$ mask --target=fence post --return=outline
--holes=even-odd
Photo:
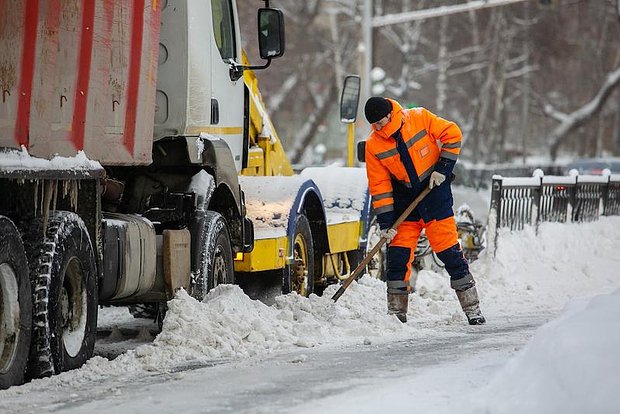
[[[602,215],[607,216],[609,197],[610,187],[610,183],[611,179],[610,175],[607,175],[607,182],[602,192],[602,205],[603,203]]]
[[[497,248],[498,230],[501,224],[501,216],[500,212],[501,206],[502,177],[498,175],[494,175],[492,178],[491,195],[490,209],[488,218],[487,241],[487,247],[492,253],[495,258]]]
[[[567,213],[567,223],[571,222],[571,223],[575,221],[575,209],[577,201],[577,193],[578,179],[578,175],[574,175],[575,181],[574,185],[569,188],[569,195]]]
[[[532,192],[533,192],[531,225],[534,225],[536,234],[538,232],[538,228],[540,219],[540,209],[542,193],[542,184],[544,173],[541,169],[537,169],[533,172],[533,176],[539,178],[539,184],[538,188],[533,189]]]

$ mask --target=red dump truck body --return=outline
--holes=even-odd
[[[104,165],[141,165],[150,163],[153,137],[159,23],[161,6],[158,1],[134,0],[0,0],[0,147],[26,147],[31,155],[48,159],[55,155],[72,156],[82,149],[90,159],[98,160]]]

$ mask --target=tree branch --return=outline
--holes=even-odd
[[[609,73],[604,83],[594,98],[584,106],[567,115],[564,115],[563,121],[552,131],[549,137],[552,143],[550,150],[550,157],[555,160],[558,150],[568,133],[584,124],[599,112],[613,91],[620,83],[620,68],[616,68],[613,72]],[[547,105],[544,112],[547,113]]]

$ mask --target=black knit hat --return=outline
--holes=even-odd
[[[368,122],[372,124],[380,120],[388,115],[392,110],[392,105],[390,101],[382,97],[373,96],[368,99],[365,105],[364,112],[365,110],[365,116]]]

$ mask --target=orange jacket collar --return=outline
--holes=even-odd
[[[392,99],[388,98],[392,105],[392,109],[390,121],[380,130],[376,130],[373,123],[372,128],[375,133],[384,138],[388,138],[398,130],[402,125],[404,121],[404,116],[402,107],[399,103]]]

